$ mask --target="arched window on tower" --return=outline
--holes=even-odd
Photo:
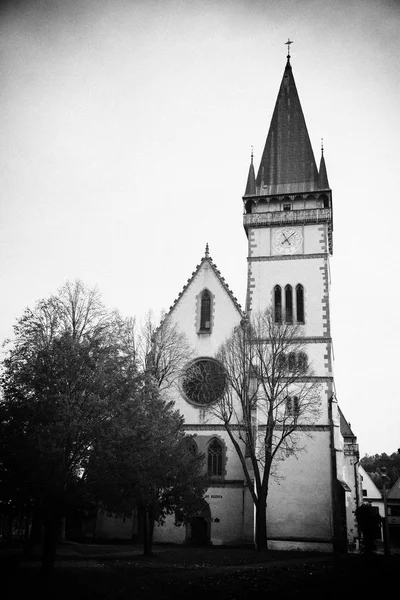
[[[213,439],[209,445],[207,453],[208,463],[208,473],[209,477],[222,477],[223,450],[222,445],[217,439]]]
[[[293,295],[292,286],[290,285],[286,285],[285,288],[285,319],[287,323],[293,323]]]
[[[201,303],[200,326],[200,331],[206,332],[210,331],[211,327],[211,296],[208,290],[204,290],[201,297]]]
[[[304,289],[302,285],[298,284],[296,287],[296,312],[297,322],[303,324],[304,324],[305,321],[304,316]]]
[[[281,323],[282,321],[282,298],[281,287],[277,284],[274,289],[274,317],[275,323]]]
[[[307,371],[308,367],[308,358],[305,352],[299,352],[297,358],[297,366],[298,370],[300,373],[304,373]]]

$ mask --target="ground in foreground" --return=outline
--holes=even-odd
[[[9,592],[3,598],[17,599],[31,596],[58,600],[97,599],[103,600],[191,598],[216,597],[220,599],[263,598],[268,594],[269,598],[320,598],[322,592],[324,599],[336,598],[369,597],[374,594],[384,595],[394,588],[400,564],[400,555],[386,558],[378,554],[368,557],[360,555],[337,556],[279,552],[260,554],[251,549],[199,548],[176,547],[168,548],[155,548],[156,554],[150,558],[144,557],[137,553],[128,556],[127,551],[118,557],[104,549],[101,554],[91,555],[76,548],[73,553],[65,553],[59,558],[53,575],[44,581],[39,574],[39,564],[37,560],[21,562],[17,553],[3,563],[2,590]]]

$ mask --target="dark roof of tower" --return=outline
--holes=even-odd
[[[256,184],[254,167],[253,162],[253,152],[251,155],[251,163],[249,169],[248,177],[245,191],[244,195],[246,196],[251,195],[255,195],[256,193]]]
[[[318,172],[312,149],[289,58],[288,58],[272,118],[256,181],[258,194],[301,193],[318,189]]]

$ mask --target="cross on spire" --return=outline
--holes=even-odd
[[[287,42],[285,42],[285,45],[289,46],[288,47],[288,52],[287,57],[289,60],[290,56],[290,45],[294,42],[290,40],[290,39],[289,37]]]

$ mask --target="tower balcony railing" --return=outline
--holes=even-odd
[[[299,223],[313,223],[332,222],[331,208],[315,208],[313,209],[305,209],[286,211],[275,211],[259,213],[245,214],[243,223],[245,228],[250,227],[259,227],[273,225],[281,225]]]

